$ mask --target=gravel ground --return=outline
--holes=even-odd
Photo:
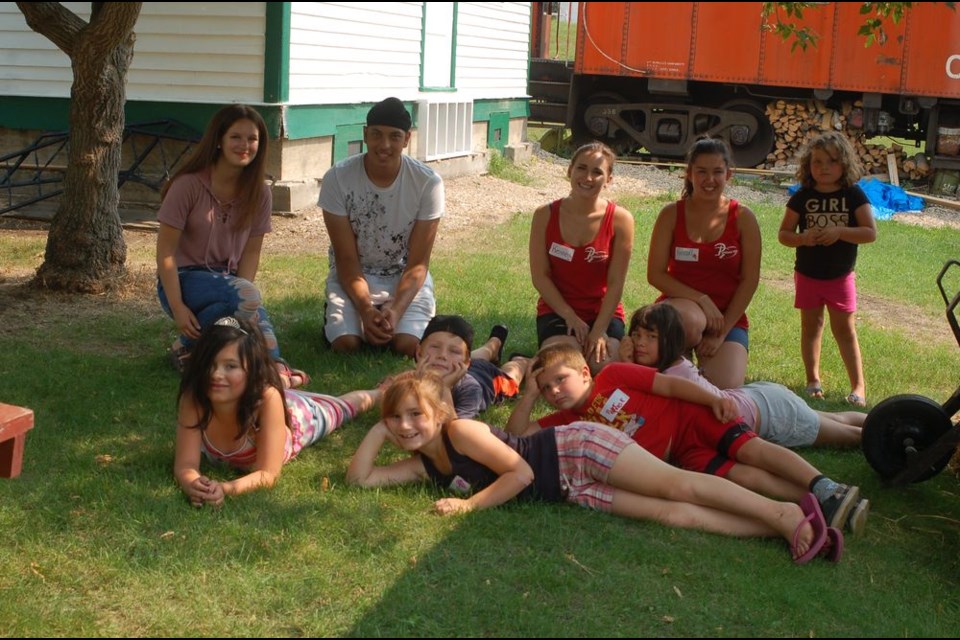
[[[489,175],[459,177],[445,180],[447,214],[440,225],[438,243],[465,241],[477,227],[496,225],[508,219],[517,212],[533,212],[537,207],[565,194],[569,188],[566,176],[567,161],[551,154],[540,152],[523,167],[533,182],[528,187]],[[297,212],[296,216],[274,219],[274,232],[265,243],[265,251],[272,253],[309,253],[325,251],[328,243],[319,209],[311,208]],[[650,166],[620,163],[616,167],[613,181],[607,193],[615,201],[619,194],[653,195],[669,192],[678,194],[682,188],[682,173],[678,170],[667,170]],[[898,214],[894,219],[902,223],[936,227],[949,226],[960,230],[960,211],[942,207],[928,206],[923,212]],[[769,188],[762,190],[750,187],[750,183],[762,181],[752,176],[743,176],[737,181],[744,184],[728,187],[728,194],[747,204],[765,201],[786,204],[786,190],[780,193]]]

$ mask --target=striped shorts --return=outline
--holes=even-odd
[[[555,427],[555,433],[559,462],[560,481],[565,492],[567,501],[589,508],[601,511],[610,511],[614,489],[607,483],[609,472],[621,452],[634,441],[621,431],[600,424],[588,422],[575,422],[568,425]]]

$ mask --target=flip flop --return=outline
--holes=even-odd
[[[845,399],[847,403],[855,406],[862,407],[866,407],[866,401],[864,397],[858,394],[851,392]]]
[[[821,550],[821,554],[827,561],[835,563],[839,562],[842,557],[844,549],[844,540],[842,532],[837,527],[827,527],[827,539]]]
[[[309,385],[311,378],[305,371],[292,368],[285,360],[276,360],[279,372],[285,388],[294,389]],[[299,378],[298,382],[294,381]]]
[[[820,382],[807,384],[805,391],[808,397],[819,399],[823,399],[824,396],[823,389]]]
[[[794,563],[799,565],[805,564],[819,555],[827,541],[827,526],[818,502],[816,498],[812,493],[808,493],[801,500],[799,504],[805,516],[795,530],[791,547],[791,552],[794,557]],[[808,521],[811,525],[814,533],[814,537],[808,550],[800,556],[796,556],[796,548],[799,541],[799,536],[803,526]]]

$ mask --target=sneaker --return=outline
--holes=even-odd
[[[852,509],[859,499],[859,488],[855,486],[840,484],[833,494],[825,500],[820,503],[821,508],[828,526],[835,527],[841,529],[847,521],[849,515]]]
[[[865,529],[870,507],[870,503],[868,499],[860,499],[850,513],[847,519],[846,524],[847,528],[853,535],[857,536],[861,534]]]
[[[488,339],[491,338],[497,338],[500,342],[500,346],[498,351],[491,360],[492,363],[499,365],[503,354],[503,349],[507,339],[508,333],[508,329],[505,325],[499,324],[492,328]]]

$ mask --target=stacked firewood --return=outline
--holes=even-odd
[[[930,168],[926,156],[921,153],[911,153],[895,142],[889,147],[877,144],[867,144],[860,129],[849,126],[848,122],[854,109],[863,106],[860,101],[843,103],[840,109],[833,109],[819,100],[793,101],[777,100],[769,103],[766,108],[766,114],[773,126],[775,133],[775,145],[763,166],[769,169],[782,169],[796,166],[803,148],[808,141],[823,131],[832,130],[844,132],[852,142],[866,174],[889,174],[895,161],[899,179],[922,180],[929,176]],[[889,155],[893,155],[893,161],[887,159]]]

